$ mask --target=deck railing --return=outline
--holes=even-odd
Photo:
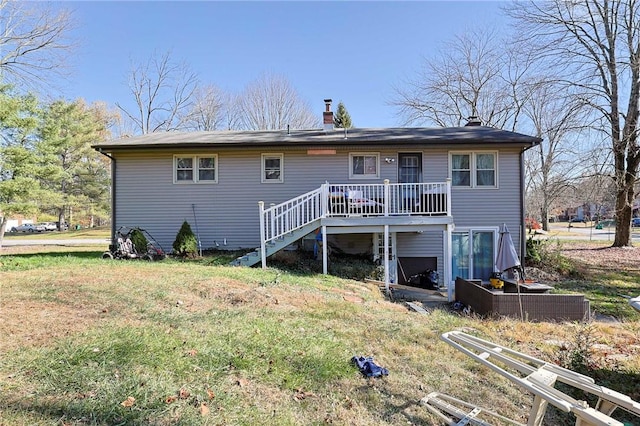
[[[387,216],[402,215],[437,216],[450,214],[450,181],[438,183],[366,184],[326,184],[328,204],[327,217],[336,216]]]
[[[425,216],[439,216],[450,215],[451,183],[448,179],[446,182],[433,183],[391,184],[387,181],[382,184],[335,184],[325,183],[319,188],[282,203],[265,208],[263,201],[259,202],[262,249],[266,243],[280,238],[321,218],[328,217]]]

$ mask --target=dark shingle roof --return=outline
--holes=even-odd
[[[154,149],[154,148],[222,146],[241,146],[245,147],[274,146],[311,146],[360,145],[412,145],[425,144],[430,145],[475,144],[492,144],[530,146],[540,143],[542,139],[518,133],[482,126],[467,126],[463,127],[437,128],[366,128],[338,129],[326,131],[319,129],[314,130],[276,131],[210,131],[188,132],[160,132],[108,141],[94,145],[94,148],[104,150],[142,148]]]

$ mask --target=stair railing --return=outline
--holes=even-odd
[[[265,209],[264,201],[259,202],[262,265],[266,268],[266,247],[269,243],[285,236],[323,217],[346,216],[372,216],[417,215],[428,216],[451,215],[451,182],[448,178],[446,182],[405,184],[390,184],[388,180],[381,184],[324,184],[319,188]]]

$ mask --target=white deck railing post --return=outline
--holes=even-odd
[[[261,254],[262,268],[266,270],[266,231],[265,227],[264,206],[264,201],[258,201],[260,216],[260,230],[261,236],[260,240],[261,248]]]
[[[384,182],[384,216],[389,216],[389,207],[390,199],[389,201],[390,195],[390,183],[389,179],[385,179]]]
[[[321,212],[320,216],[325,218],[328,214],[329,194],[329,183],[327,182],[321,186]]]

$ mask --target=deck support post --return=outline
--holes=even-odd
[[[328,251],[327,236],[326,234],[327,228],[326,226],[322,226],[322,245],[323,267],[323,274],[326,275],[328,274]]]
[[[444,252],[445,256],[443,268],[444,272],[444,281],[447,286],[447,296],[448,302],[452,302],[454,300],[453,297],[454,288],[452,274],[452,225],[450,224],[445,225],[444,246]]]
[[[266,269],[267,266],[266,261],[266,233],[265,229],[264,206],[264,201],[258,201],[259,208],[260,226],[260,242],[262,269]]]
[[[390,292],[390,285],[389,262],[389,225],[385,223],[384,228],[384,273],[385,291],[388,296]]]

